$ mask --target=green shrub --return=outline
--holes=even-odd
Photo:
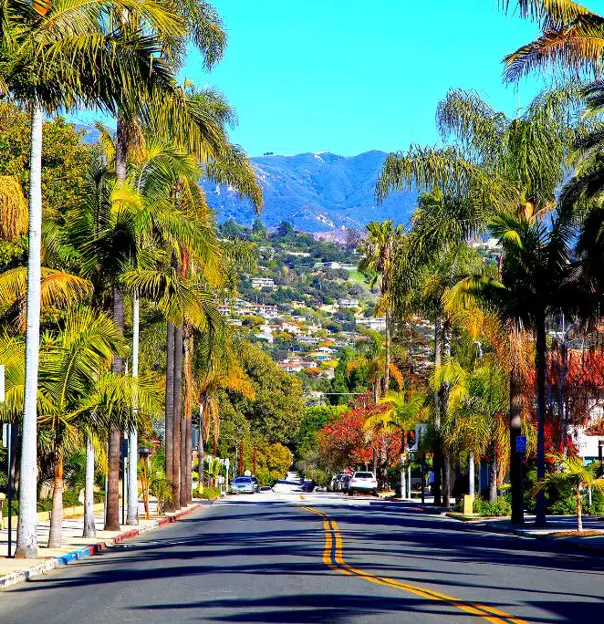
[[[555,501],[548,505],[548,513],[556,515],[574,515],[576,512],[576,498],[572,495],[568,495],[559,498]]]
[[[501,496],[493,503],[491,503],[480,498],[475,498],[473,509],[475,514],[482,516],[506,516],[511,514],[511,504],[505,497]]]
[[[198,489],[194,491],[194,497],[207,500],[212,500],[221,496],[220,491],[218,488],[211,486],[212,487],[205,486],[202,490]]]
[[[592,492],[592,504],[590,505],[586,503],[584,510],[585,514],[596,515],[604,515],[604,495],[596,491]]]

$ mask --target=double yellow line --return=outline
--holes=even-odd
[[[332,569],[344,575],[351,576],[358,576],[369,582],[391,587],[428,599],[447,603],[461,610],[495,624],[529,624],[525,621],[515,618],[507,613],[492,607],[470,602],[465,602],[445,594],[421,587],[399,582],[390,578],[376,576],[364,571],[354,568],[345,562],[343,556],[343,543],[341,534],[336,521],[327,514],[308,506],[300,506],[300,508],[322,517],[325,534],[325,547],[323,553],[323,563]]]

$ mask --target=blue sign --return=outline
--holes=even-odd
[[[515,448],[516,452],[523,453],[527,452],[526,451],[526,436],[518,436],[516,437]]]

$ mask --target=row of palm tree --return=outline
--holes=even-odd
[[[4,94],[31,110],[31,148],[28,213],[15,220],[15,235],[26,220],[29,230],[26,290],[23,269],[1,275],[3,303],[9,307],[20,291],[28,294],[21,318],[26,320],[23,384],[13,386],[13,418],[19,411],[19,396],[23,405],[17,557],[36,557],[36,462],[43,424],[51,423],[56,472],[51,544],[60,539],[62,475],[61,462],[73,427],[84,436],[90,467],[95,445],[106,441],[108,477],[105,529],[119,529],[119,463],[123,431],[129,431],[130,496],[128,502],[128,523],[137,523],[137,427],[153,414],[147,373],[139,374],[141,300],[147,300],[167,320],[168,359],[165,402],[166,474],[173,488],[172,507],[184,506],[191,500],[191,406],[199,402],[193,372],[195,340],[200,333],[213,336],[213,346],[226,338],[215,304],[217,294],[224,292],[231,264],[246,253],[218,240],[213,219],[197,181],[202,177],[230,185],[260,208],[263,198],[248,158],[227,136],[234,114],[223,97],[211,90],[178,83],[176,77],[189,44],[196,45],[208,70],[222,57],[227,39],[219,17],[210,4],[199,0],[169,3],[146,0],[54,0],[42,3],[25,3],[6,0],[0,27],[0,88]],[[83,201],[60,221],[43,218],[41,174],[43,116],[84,107],[114,116],[117,126],[115,136],[99,125],[100,141],[93,151]],[[72,316],[78,314],[79,300],[90,322],[111,324],[95,345],[90,331],[83,329],[86,345],[65,332]],[[60,348],[70,349],[68,338],[75,340],[73,358],[82,357],[80,377],[72,383],[75,366],[62,371],[47,362],[46,347],[59,359]],[[45,394],[47,374],[58,388],[70,388],[50,410]],[[125,346],[125,304],[132,303],[132,346]],[[50,334],[41,334],[41,310],[54,314]],[[87,403],[98,383],[104,404]],[[121,395],[102,383],[108,374],[121,389]],[[198,369],[212,375],[213,367],[207,358]],[[95,531],[89,513],[85,519],[86,532]],[[4,195],[9,198],[11,189],[6,181]]]
[[[432,422],[437,441],[434,451],[435,503],[448,505],[451,485],[449,461],[466,452],[472,473],[475,457],[490,453],[493,493],[509,458],[514,522],[523,522],[521,470],[522,453],[516,451],[516,438],[523,433],[532,439],[529,414],[533,399],[522,392],[531,376],[530,358],[534,353],[537,477],[542,484],[545,478],[545,436],[547,331],[561,314],[587,325],[599,316],[602,269],[600,196],[604,187],[599,163],[602,146],[602,84],[598,79],[604,19],[574,2],[500,2],[504,11],[519,9],[522,16],[538,21],[543,35],[506,58],[504,77],[512,82],[534,70],[557,68],[567,80],[540,94],[513,119],[494,109],[474,91],[453,90],[439,103],[436,118],[443,142],[442,148],[411,145],[408,150],[388,156],[375,190],[379,201],[395,191],[410,187],[421,191],[419,206],[407,231],[395,230],[391,222],[368,227],[364,266],[382,274],[382,301],[388,301],[399,323],[417,314],[434,321],[434,372],[432,380]],[[499,240],[502,250],[498,266],[488,266],[467,244],[474,238],[489,235]],[[537,523],[545,523],[545,508],[542,488],[537,495]],[[503,413],[509,426],[509,442],[505,444],[501,426]],[[588,73],[594,74],[596,82],[584,84]],[[394,261],[386,249],[397,248]]]

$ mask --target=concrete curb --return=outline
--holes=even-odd
[[[53,557],[27,569],[14,572],[0,578],[0,590],[25,581],[31,578],[47,572],[57,567],[62,566],[98,553],[112,546],[175,522],[199,510],[206,505],[198,503],[192,507],[155,521],[151,524],[123,532],[108,540],[95,543],[57,557]]]

